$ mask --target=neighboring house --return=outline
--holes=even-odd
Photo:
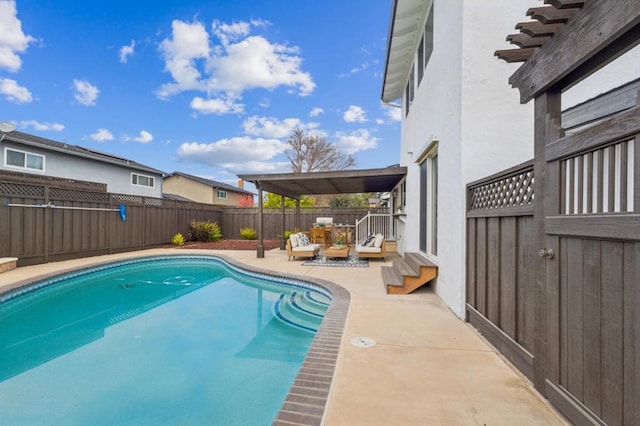
[[[421,252],[439,267],[439,275],[434,284],[435,291],[461,319],[465,314],[466,251],[466,197],[465,186],[469,183],[529,160],[533,158],[533,103],[521,105],[518,93],[507,82],[520,65],[506,63],[495,58],[494,52],[503,46],[509,47],[504,35],[516,32],[513,24],[526,20],[525,12],[531,7],[540,6],[540,2],[532,0],[484,1],[442,0],[393,0],[381,101],[402,108],[400,164],[407,167],[406,181],[399,186],[393,199],[393,211],[406,213],[397,218],[398,252]],[[584,100],[577,85],[574,100]],[[634,62],[629,60],[626,68],[637,67]]]
[[[107,192],[111,193],[162,198],[162,182],[163,172],[136,162],[120,157],[71,144],[59,142],[16,131],[3,134],[3,138],[0,143],[0,170],[66,179],[95,182],[106,184]]]
[[[215,205],[247,207],[254,207],[254,194],[240,187],[236,187],[223,183],[179,172],[175,172],[164,178],[163,184],[165,195],[174,194],[197,202]]]

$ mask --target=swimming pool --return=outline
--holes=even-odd
[[[207,256],[165,256],[124,261],[49,279],[0,296],[0,424],[269,424],[276,415],[296,376],[332,295],[325,287],[284,277],[267,276],[240,269],[218,258]]]

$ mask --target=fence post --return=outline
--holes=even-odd
[[[45,207],[44,211],[43,226],[43,259],[44,263],[48,263],[49,247],[50,236],[51,228],[50,224],[51,216],[51,209]],[[43,187],[44,199],[44,203],[47,204],[49,203],[49,194],[50,188],[47,184]]]

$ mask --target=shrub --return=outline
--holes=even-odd
[[[218,241],[222,239],[222,234],[219,226],[216,222],[206,221],[192,221],[190,225],[189,236],[191,240],[206,242],[213,242]]]
[[[172,244],[175,245],[181,246],[185,243],[183,235],[180,233],[178,233],[174,235],[171,241]]]
[[[257,234],[255,230],[247,227],[248,228],[243,228],[240,230],[240,234],[243,240],[256,240],[257,238]]]
[[[287,230],[285,230],[283,235],[285,240],[289,239],[290,235],[294,232],[293,231]]]

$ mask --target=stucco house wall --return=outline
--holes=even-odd
[[[533,102],[522,106],[519,101],[519,93],[508,84],[509,78],[521,64],[507,64],[493,56],[496,50],[514,48],[505,39],[506,34],[515,33],[514,22],[527,21],[525,14],[530,7],[540,6],[536,0],[486,1],[440,0],[393,0],[394,7],[405,6],[404,10],[426,5],[416,27],[422,29],[431,5],[434,12],[433,33],[434,47],[407,116],[406,90],[396,102],[402,103],[401,146],[401,165],[407,166],[405,216],[398,220],[399,253],[420,251],[420,170],[417,162],[433,142],[437,140],[438,164],[438,193],[437,216],[438,254],[433,256],[423,253],[439,266],[439,275],[434,284],[436,292],[458,316],[464,317],[466,268],[466,184],[533,158]],[[640,46],[626,54],[601,73],[571,89],[564,98],[563,109],[597,95],[592,86],[612,88],[636,76]],[[404,84],[406,88],[411,68],[407,63]],[[418,33],[414,49],[414,58],[422,34]]]
[[[401,132],[401,165],[407,166],[407,194],[416,194],[407,197],[404,222],[400,226],[399,252],[419,251],[420,227],[420,170],[416,162],[433,141],[438,141],[438,202],[437,213],[438,255],[431,258],[439,265],[439,276],[433,285],[437,293],[458,316],[464,317],[466,264],[465,232],[466,198],[465,187],[467,183],[530,159],[533,155],[532,116],[532,105],[520,105],[517,92],[510,88],[506,82],[516,67],[496,59],[492,53],[505,43],[505,35],[512,30],[513,23],[523,19],[523,12],[532,5],[530,0],[467,2],[457,0],[434,2],[434,47],[422,80],[417,90],[408,115],[405,110],[406,100],[402,99],[403,110]]]
[[[240,188],[237,189],[225,184],[221,184],[217,185],[217,182],[208,180],[179,173],[173,173],[164,179],[163,187],[164,192],[170,194],[175,194],[202,203],[225,206],[239,206],[246,205],[248,197],[253,203],[253,194]],[[226,198],[222,198],[218,197],[218,191],[224,191],[226,194]]]
[[[162,194],[162,172],[133,162],[127,165],[127,160],[113,157],[113,162],[102,161],[90,155],[85,156],[64,152],[64,144],[57,145],[54,141],[48,141],[51,146],[21,143],[19,137],[8,134],[0,144],[0,169],[14,172],[18,172],[62,178],[102,183],[106,184],[108,192],[122,194],[161,198]],[[45,156],[44,171],[8,166],[5,158],[6,148]],[[132,184],[132,173],[155,178],[153,187]]]

